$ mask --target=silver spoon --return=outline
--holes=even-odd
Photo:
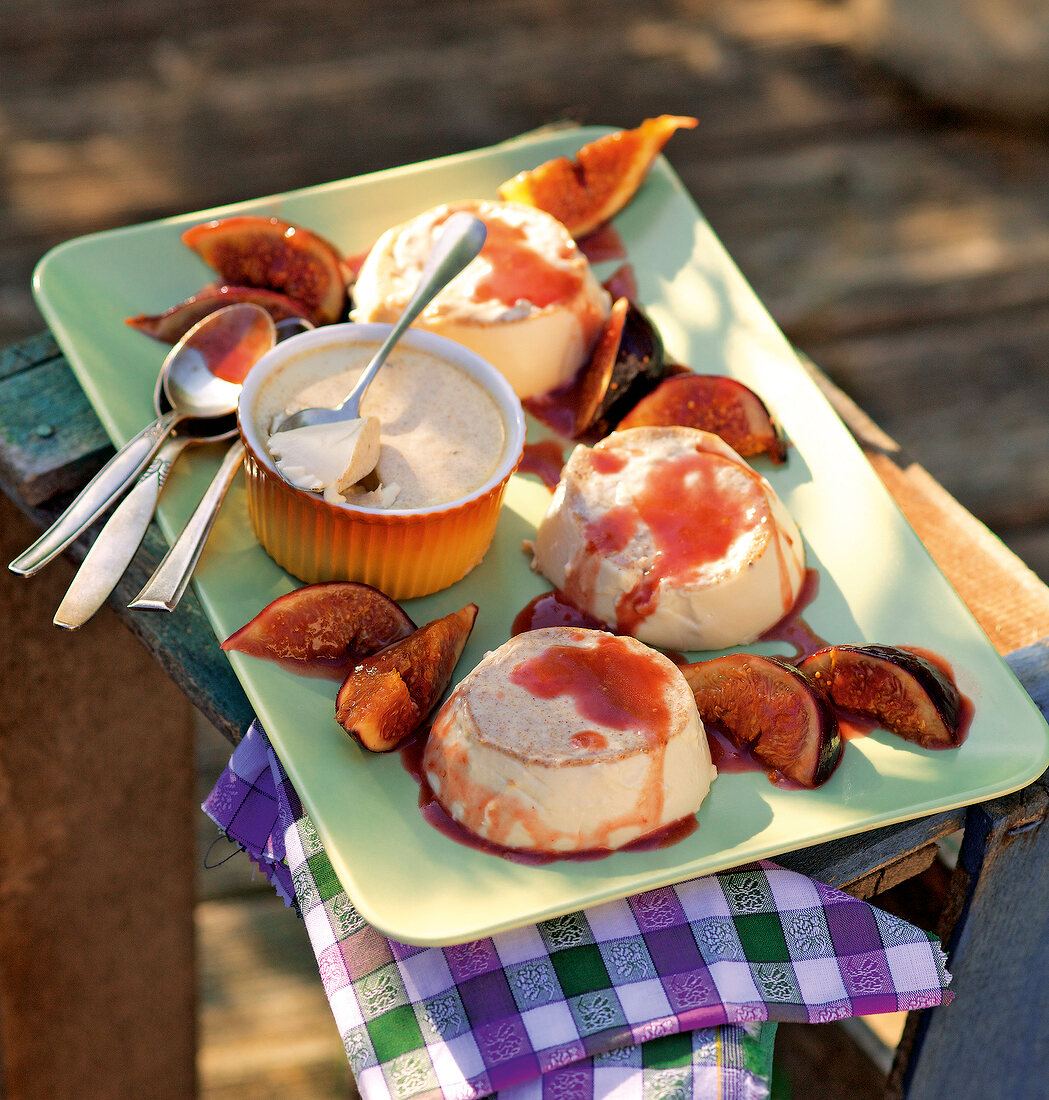
[[[174,463],[186,448],[194,444],[224,440],[237,434],[236,418],[232,415],[184,422],[165,440],[149,465],[113,512],[95,539],[66,592],[53,619],[55,625],[69,629],[79,628],[96,613],[116,586],[134,557],[153,517],[160,494]],[[275,328],[272,340],[252,339],[242,358],[248,366],[277,341]],[[154,406],[159,419],[170,407],[164,388],[164,372],[158,378],[154,393]]]
[[[186,591],[226,494],[244,458],[244,446],[238,439],[228,450],[212,480],[186,524],[140,592],[127,606],[134,610],[174,611]],[[276,324],[278,342],[294,334],[314,328],[310,322],[294,318]]]
[[[449,217],[427,260],[415,292],[383,343],[343,402],[335,408],[307,408],[289,415],[274,429],[277,433],[303,427],[358,419],[361,398],[396,343],[411,324],[441,289],[445,286],[479,254],[486,238],[486,228],[483,222],[464,212],[458,212]]]
[[[53,525],[9,565],[10,570],[26,577],[35,574],[74,542],[130,484],[144,470],[172,430],[184,419],[227,415],[235,411],[240,390],[239,381],[233,381],[244,353],[250,356],[256,346],[273,342],[273,321],[259,306],[244,303],[228,306],[200,320],[169,352],[161,368],[162,383],[172,409],[152,422],[125,444],[91,481]]]

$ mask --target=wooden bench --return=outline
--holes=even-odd
[[[193,880],[189,785],[192,767],[186,698],[234,743],[251,718],[250,708],[191,590],[174,615],[131,614],[125,609],[167,547],[155,528],[110,602],[115,615],[146,648],[127,647],[127,633],[110,615],[72,635],[60,634],[49,621],[69,575],[66,566],[27,582],[5,572],[0,585],[0,616],[15,629],[8,637],[5,671],[23,682],[21,699],[0,723],[0,1033],[3,1037],[3,1093],[12,1098],[73,1095],[88,1074],[102,1094],[186,1097],[194,1088]],[[779,862],[863,897],[871,896],[930,867],[939,840],[964,829],[961,853],[938,930],[948,945],[956,999],[949,1008],[911,1018],[887,1088],[912,1098],[1035,1096],[1049,1075],[1049,1034],[1038,1026],[1049,1010],[1049,944],[1044,897],[1049,881],[1049,829],[1041,831],[1049,803],[1044,778],[1019,793],[786,855]],[[820,381],[917,532],[1044,713],[1049,713],[1049,589],[840,394]],[[10,561],[113,451],[55,342],[43,333],[0,353],[0,547]],[[90,536],[69,551],[73,561],[81,559]],[[171,680],[152,676],[158,665]]]

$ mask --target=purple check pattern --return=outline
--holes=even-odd
[[[776,1021],[818,1022],[889,1011],[931,1008],[949,1002],[948,977],[938,942],[920,929],[837,890],[766,862],[636,895],[477,941],[441,948],[414,947],[388,940],[366,924],[342,889],[311,822],[260,727],[254,724],[203,807],[254,860],[304,918],[324,987],[364,1100],[471,1100],[496,1094],[504,1100],[668,1096],[755,1099],[769,1094],[772,1043]]]

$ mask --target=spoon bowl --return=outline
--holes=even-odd
[[[166,356],[160,373],[165,394],[172,406],[129,440],[92,480],[48,530],[8,566],[11,571],[26,576],[36,573],[74,542],[143,472],[170,433],[184,420],[198,418],[210,419],[235,413],[242,382],[253,362],[276,343],[276,330],[271,316],[259,306],[240,302],[211,313],[191,328]]]

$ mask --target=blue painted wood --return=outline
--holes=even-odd
[[[17,500],[35,506],[80,486],[94,474],[113,452],[110,440],[55,342],[47,333],[0,352],[0,481]]]
[[[894,1074],[909,1100],[1032,1098],[1049,1096],[1049,832],[1049,772],[1030,787],[969,809],[945,927],[940,930],[947,950],[955,1000],[944,1009],[921,1015]],[[1049,717],[1049,644],[1043,641],[1017,651],[1006,659],[1045,716]]]

